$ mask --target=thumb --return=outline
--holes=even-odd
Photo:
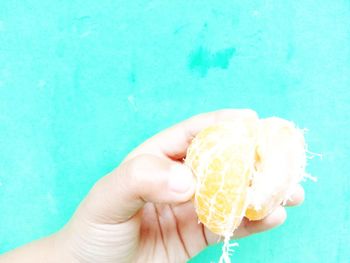
[[[125,162],[114,171],[107,175],[97,182],[83,203],[81,208],[100,222],[107,223],[119,223],[127,220],[136,214],[143,206],[146,202],[161,203],[179,203],[187,201],[193,196],[195,188],[195,180],[192,173],[188,167],[178,162],[148,154],[144,154]]]

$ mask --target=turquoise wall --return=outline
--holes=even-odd
[[[242,240],[234,256],[235,262],[293,263],[298,262],[349,262],[350,224],[349,134],[350,120],[350,4],[348,0],[223,1],[115,1],[1,0],[0,5],[0,252],[4,252],[31,240],[48,234],[60,228],[70,217],[78,204],[95,181],[118,164],[127,153],[144,140],[158,131],[194,114],[226,107],[255,109],[262,117],[274,115],[293,120],[300,126],[308,128],[307,137],[311,151],[323,153],[323,159],[316,158],[309,163],[308,171],[319,178],[319,182],[304,182],[307,195],[303,207],[289,209],[289,217],[283,227]],[[207,262],[218,259],[221,247],[213,246],[191,262]]]

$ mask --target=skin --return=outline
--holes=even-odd
[[[195,185],[195,179],[190,171],[182,162],[188,146],[195,135],[204,128],[217,122],[242,118],[256,118],[256,113],[249,110],[233,110],[229,109],[197,115],[154,136],[138,147],[128,155],[119,167],[96,182],[87,196],[82,202],[69,222],[57,233],[14,250],[0,257],[0,263],[19,262],[130,262],[184,262],[198,253],[210,244],[216,243],[220,238],[198,223],[193,204],[190,200],[194,193]],[[286,218],[285,207],[279,206],[271,214],[261,221],[251,221],[244,219],[235,233],[235,239],[271,229],[283,223]],[[300,204],[304,198],[303,188],[299,187],[287,205],[292,206]]]

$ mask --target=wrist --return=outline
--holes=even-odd
[[[69,233],[68,235],[67,229],[64,228],[50,237],[48,237],[52,239],[51,241],[51,245],[52,257],[48,257],[48,259],[53,258],[55,259],[54,263],[59,263],[63,262],[72,263],[77,263],[79,262],[72,254],[69,238]]]
[[[0,257],[0,262],[3,263],[17,262],[38,263],[44,263],[48,262],[52,263],[67,262],[75,262],[68,259],[67,254],[62,244],[63,240],[60,233],[58,233],[35,241],[30,243],[11,251],[6,253]]]

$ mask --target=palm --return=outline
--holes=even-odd
[[[143,209],[141,217],[141,225],[139,249],[137,258],[142,262],[183,262],[197,254],[197,253],[208,245],[206,234],[205,234],[203,225],[198,223],[198,219],[191,201],[185,203],[177,205],[153,204],[147,203]]]

